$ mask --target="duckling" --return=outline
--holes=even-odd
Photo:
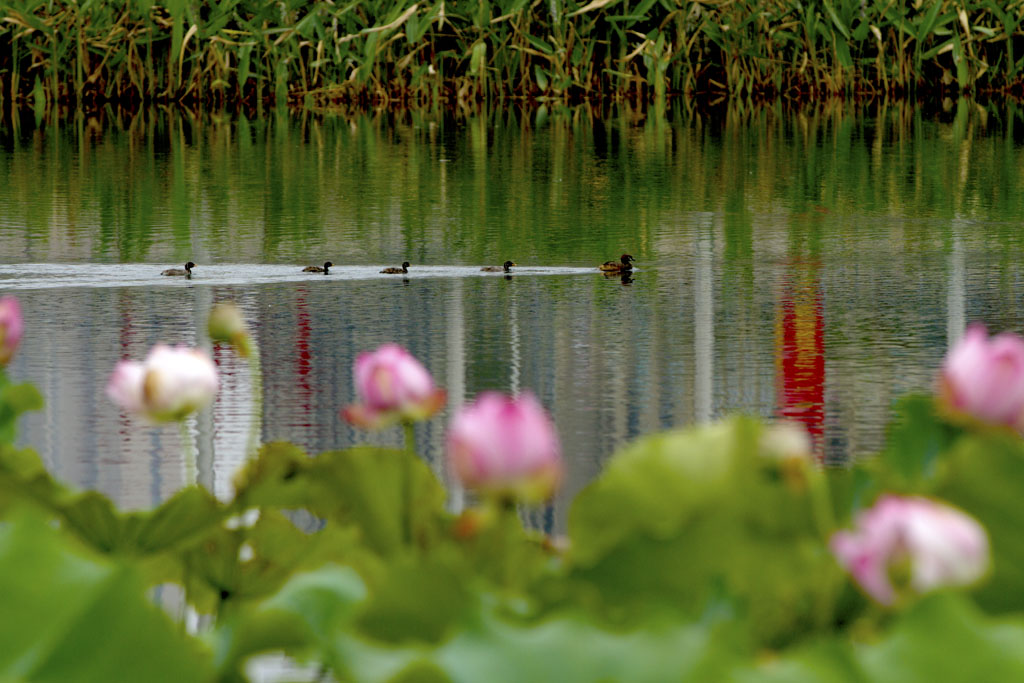
[[[161,275],[168,276],[184,276],[190,278],[191,276],[191,269],[197,265],[193,262],[189,261],[184,265],[184,269],[172,268],[162,271]]]
[[[502,266],[486,266],[481,268],[481,272],[502,272],[509,273],[511,267],[518,265],[510,260],[506,260]]]
[[[632,262],[636,259],[628,254],[622,254],[619,261],[608,261],[599,266],[600,271],[615,273],[632,270]]]
[[[320,273],[321,272],[327,275],[330,267],[334,265],[332,262],[328,261],[324,263],[322,268],[319,266],[313,266],[313,265],[303,268],[302,272]]]
[[[408,273],[408,269],[411,264],[407,261],[403,261],[401,268],[393,267],[389,267],[384,269],[380,271],[380,273],[393,274],[404,274]]]

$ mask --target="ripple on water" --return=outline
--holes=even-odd
[[[221,264],[196,266],[191,278],[161,275],[162,270],[172,266],[151,264],[31,264],[0,264],[0,281],[5,289],[16,290],[79,287],[114,287],[220,285],[251,285],[288,282],[321,282],[384,279],[503,277],[504,273],[481,272],[481,266],[435,265],[411,266],[407,275],[381,274],[384,265],[353,265],[332,267],[329,274],[302,272],[302,265],[258,264]],[[565,267],[517,267],[511,272],[512,276],[559,276],[593,274],[599,272],[593,268]]]

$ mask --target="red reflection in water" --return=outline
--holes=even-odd
[[[823,299],[819,274],[819,263],[799,264],[788,276],[782,287],[777,303],[776,336],[776,373],[777,415],[782,418],[802,422],[812,436],[815,454],[821,459],[823,452],[825,367]]]
[[[311,426],[312,422],[308,417],[312,411],[312,398],[313,392],[309,379],[311,371],[311,352],[310,347],[311,325],[311,317],[306,297],[308,292],[305,287],[298,287],[295,302],[297,312],[295,345],[296,383],[298,403],[299,408],[308,419],[298,423],[298,426],[306,427]]]

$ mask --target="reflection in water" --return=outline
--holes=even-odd
[[[368,441],[399,446],[399,432],[360,433],[337,418],[339,407],[353,401],[351,369],[355,354],[392,340],[409,347],[450,393],[446,413],[416,429],[426,459],[451,488],[453,509],[465,503],[443,460],[444,426],[453,409],[483,390],[534,391],[557,424],[570,470],[565,493],[552,507],[532,512],[539,527],[563,529],[568,499],[595,476],[614,449],[644,433],[711,420],[732,412],[799,419],[810,429],[823,462],[840,463],[878,450],[894,398],[910,390],[928,390],[943,353],[969,320],[984,320],[992,330],[1024,330],[1022,251],[1024,152],[1009,124],[1023,116],[1011,109],[981,125],[971,116],[929,119],[905,108],[847,105],[800,112],[733,109],[713,118],[694,113],[653,122],[627,106],[445,115],[416,112],[240,119],[154,110],[121,119],[80,119],[63,128],[7,125],[0,130],[0,287],[20,296],[29,325],[11,372],[41,385],[48,407],[22,422],[22,437],[61,478],[109,493],[128,507],[146,507],[168,497],[184,479],[181,436],[174,428],[149,427],[117,412],[102,391],[118,358],[141,358],[155,342],[204,344],[204,317],[214,301],[238,300],[262,347],[261,373],[227,351],[214,348],[223,388],[213,407],[190,422],[187,435],[198,452],[199,480],[224,497],[252,429],[264,440],[292,440],[313,453]],[[605,279],[593,266],[623,251],[637,255],[642,270]],[[161,269],[191,260],[199,264],[192,279],[160,277]],[[511,256],[518,262],[514,277],[478,271]],[[382,266],[408,260],[418,264],[404,277],[379,275]],[[334,262],[330,276],[301,273],[303,264]]]
[[[825,384],[825,357],[823,303],[817,263],[796,264],[790,277],[783,281],[777,303],[778,311],[776,338],[777,410],[779,417],[802,423],[810,434],[819,460],[823,457],[825,421],[824,408]]]

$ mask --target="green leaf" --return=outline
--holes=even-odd
[[[311,459],[299,449],[288,444],[269,444],[262,449],[258,457],[239,474],[236,485],[236,509],[264,505],[305,508],[314,514],[359,529],[364,544],[376,553],[389,555],[411,544],[426,546],[438,537],[445,515],[444,509],[445,493],[433,473],[421,459],[406,452],[367,446],[323,453]]]
[[[707,426],[665,433],[641,439],[607,463],[604,473],[578,496],[569,513],[571,571],[566,591],[611,613],[639,619],[650,606],[668,604],[696,616],[720,588],[748,614],[757,640],[777,644],[824,625],[844,579],[824,542],[834,528],[826,481],[808,457],[785,459],[762,451],[761,426],[754,421],[738,418]]]
[[[534,66],[534,72],[536,83],[540,90],[546,91],[548,87],[548,77],[544,69],[540,65],[536,64]]]
[[[450,629],[474,603],[467,589],[469,578],[438,561],[406,558],[390,564],[381,584],[376,586],[374,595],[359,618],[359,626],[365,633],[379,640],[398,643],[413,642],[439,643],[448,633]]]
[[[973,683],[981,670],[986,680],[1001,681],[1022,680],[1024,676],[1024,622],[1018,617],[1011,619],[993,619],[984,615],[959,594],[934,594],[921,600],[891,622],[891,628],[867,643],[852,645],[845,637],[820,639],[754,666],[745,666],[732,672],[729,679],[738,683],[861,683],[865,681],[899,681],[905,683]]]
[[[890,426],[886,446],[880,457],[881,464],[888,468],[898,477],[898,481],[887,481],[889,487],[904,490],[920,490],[934,474],[939,454],[950,446],[958,431],[940,419],[936,411],[934,397],[927,395],[910,395],[899,400],[895,408],[896,416]]]
[[[260,652],[278,651],[302,653],[316,647],[324,653],[329,664],[329,645],[335,634],[347,628],[356,615],[356,606],[366,598],[367,590],[357,573],[351,569],[334,566],[326,566],[314,571],[295,575],[273,596],[226,619],[213,635],[215,662],[223,680],[226,674],[241,672],[247,658]],[[339,663],[335,662],[333,667],[338,670]]]
[[[999,429],[968,434],[959,439],[943,459],[940,481],[933,493],[962,509],[981,521],[989,535],[993,556],[993,570],[991,578],[977,589],[977,598],[985,608],[995,612],[1018,611],[1024,609],[1024,536],[1019,532],[1024,526],[1024,510],[1019,502],[1024,498],[1024,443],[1019,436]]]
[[[30,681],[60,681],[103,682],[115,680],[160,681],[210,681],[213,672],[209,655],[172,625],[165,614],[146,600],[137,573],[127,566],[103,561],[67,543],[39,514],[23,507],[8,524],[0,526],[0,595],[4,596],[3,617],[0,622],[0,678]]]
[[[527,34],[525,34],[526,38],[534,48],[547,55],[554,55],[554,48],[548,43],[540,38]]]
[[[828,14],[836,28],[837,28],[846,40],[850,40],[851,36],[848,28],[839,16],[830,0],[823,0],[823,4]]]
[[[953,594],[937,594],[923,599],[900,618],[884,639],[877,644],[859,648],[858,657],[868,680],[889,680],[910,683],[958,682],[971,683],[977,680],[978,672],[984,671],[986,680],[999,681],[1024,680],[1024,624],[1019,617],[1012,620],[991,619],[983,615],[963,597]]]
[[[828,639],[819,640],[789,652],[785,656],[733,671],[728,679],[734,683],[863,683],[866,679],[855,657],[854,649],[844,640]]]

